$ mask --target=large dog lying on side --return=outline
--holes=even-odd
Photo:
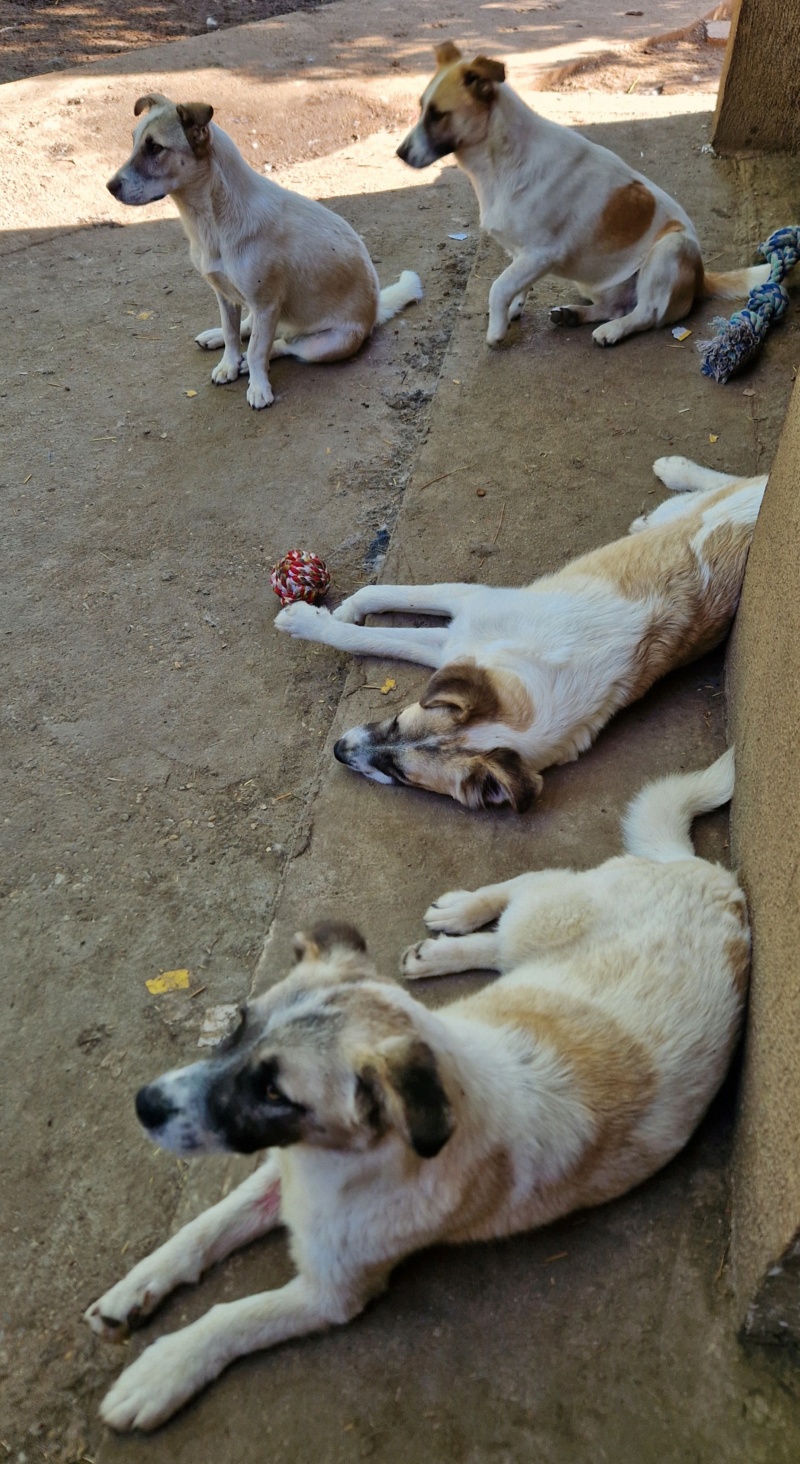
[[[439,67],[422,96],[420,118],[396,152],[411,167],[422,168],[451,153],[469,176],[478,197],[481,225],[512,257],[512,262],[490,287],[487,342],[494,347],[505,338],[509,323],[521,315],[527,289],[548,273],[575,282],[586,303],[551,309],[550,319],[559,326],[602,321],[592,334],[597,345],[612,346],[628,335],[681,320],[701,297],[728,299],[742,297],[770,276],[767,264],[720,274],[705,270],[694,226],[680,204],[616,155],[567,128],[536,115],[506,83],[504,63],[481,55],[467,62],[452,41],[434,48]]]
[[[385,323],[406,305],[423,297],[419,277],[409,270],[383,291],[364,243],[347,222],[321,204],[283,188],[251,169],[226,133],[211,122],[213,108],[206,103],[174,104],[161,94],[148,94],[135,102],[134,115],[145,114],[135,130],[132,155],[106,185],[121,203],[141,206],[171,194],[190,242],[192,262],[214,291],[220,308],[221,330],[205,331],[195,339],[206,350],[225,346],[222,358],[210,373],[213,383],[225,384],[248,372],[247,400],[254,409],[269,406],[274,401],[267,368],[271,357],[291,355],[307,362],[334,362],[353,356],[377,325]],[[246,359],[242,353],[242,338],[250,337]],[[249,317],[242,323],[242,306],[247,308]]]
[[[767,478],[739,479],[692,464],[682,457],[659,458],[653,469],[666,486],[689,496],[665,502],[632,525],[632,535],[587,554],[523,589],[503,589],[464,584],[410,586],[376,585],[358,590],[332,613],[300,602],[281,611],[274,622],[280,630],[357,654],[408,659],[437,669],[419,700],[391,718],[351,729],[334,746],[337,759],[376,782],[407,784],[448,795],[470,808],[506,804],[523,813],[543,786],[539,769],[576,759],[615,712],[643,695],[660,676],[707,651],[724,637],[737,606],[749,547]],[[368,614],[403,610],[450,618],[443,628],[366,627],[358,625]]]
[[[428,1244],[498,1237],[545,1224],[572,1210],[613,1199],[654,1173],[684,1146],[722,1080],[737,1036],[747,983],[749,940],[745,900],[733,874],[694,856],[689,832],[692,816],[724,803],[733,793],[733,752],[702,772],[664,779],[641,792],[626,815],[626,854],[584,873],[553,869],[438,899],[424,919],[445,937],[414,948],[405,958],[406,976],[433,975],[470,966],[493,967],[506,974],[466,1000],[430,1011],[396,983],[379,978],[356,931],[336,924],[297,938],[298,963],[291,975],[243,1009],[240,1028],[210,1059],[168,1074],[137,1094],[138,1116],[156,1142],[182,1155],[219,1150],[272,1150],[262,1167],[222,1202],[194,1220],[88,1309],[86,1318],[97,1333],[118,1340],[179,1284],[196,1281],[207,1267],[282,1222],[288,1227],[297,1276],[281,1289],[217,1306],[187,1328],[160,1338],[123,1372],[104,1400],[101,1416],[115,1429],[154,1428],[241,1355],[351,1319],[384,1287],[397,1261]],[[499,918],[492,933],[463,934]]]

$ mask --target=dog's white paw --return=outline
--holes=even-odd
[[[220,349],[224,347],[224,339],[222,330],[219,327],[215,327],[202,332],[195,337],[195,341],[202,349],[209,350]]]
[[[166,1294],[177,1284],[173,1276],[160,1277],[152,1258],[147,1258],[85,1311],[84,1318],[95,1333],[108,1341],[119,1342],[124,1340],[132,1326],[151,1314]]]
[[[495,326],[490,325],[486,337],[486,342],[488,346],[493,348],[499,346],[504,341],[507,334],[507,326],[505,322],[501,325]]]
[[[260,410],[269,406],[274,402],[274,395],[267,379],[255,380],[251,377],[250,383],[247,390],[247,401],[252,408]]]
[[[644,531],[649,525],[649,515],[640,515],[629,525],[628,534],[634,534]]]
[[[363,624],[369,610],[359,608],[359,592],[355,592],[331,612],[334,618],[342,622],[350,624]]]
[[[231,356],[226,353],[212,370],[211,379],[215,385],[222,385],[235,381],[241,373],[244,358],[240,355]]]
[[[450,934],[465,934],[477,928],[475,922],[476,905],[474,893],[467,891],[451,891],[440,896],[426,911],[423,917],[425,924],[430,930]]]
[[[311,605],[303,601],[297,601],[283,608],[276,617],[274,623],[276,628],[298,638],[320,639],[320,631],[323,623],[330,618],[330,612],[318,606]]]
[[[696,476],[696,467],[683,455],[671,455],[658,458],[653,464],[653,471],[655,475],[666,487],[675,491],[686,490],[691,487],[692,475]]]
[[[102,1402],[99,1412],[103,1421],[112,1428],[120,1432],[136,1429],[151,1430],[167,1420],[220,1370],[210,1359],[206,1359],[203,1348],[187,1335],[193,1327],[163,1337],[147,1348],[137,1360],[121,1374]]]
[[[447,966],[436,958],[442,952],[441,943],[433,939],[426,939],[406,948],[401,957],[400,968],[403,979],[411,981],[441,974],[447,970]]]

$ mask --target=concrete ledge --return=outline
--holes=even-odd
[[[800,559],[800,386],[795,386],[753,544],[729,662],[731,724],[737,747],[737,792],[732,819],[733,852],[749,898],[753,926],[754,960],[740,1109],[734,1149],[732,1255],[733,1276],[740,1321],[746,1334],[767,1342],[787,1338],[800,1342],[800,1013],[800,762],[798,758],[800,690]]]

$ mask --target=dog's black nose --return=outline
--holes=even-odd
[[[397,147],[396,154],[401,160],[405,162],[407,161],[408,147],[408,141],[406,140]]]
[[[107,189],[115,198],[119,198],[122,188],[122,184],[120,179],[114,176],[106,184]]]
[[[135,1104],[137,1116],[144,1127],[151,1131],[162,1127],[177,1110],[164,1096],[156,1084],[140,1088],[136,1095]]]
[[[347,764],[347,747],[345,738],[340,738],[334,745],[333,751],[335,759],[343,764]]]

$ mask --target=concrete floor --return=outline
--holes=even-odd
[[[364,235],[385,281],[410,265],[422,273],[427,297],[344,366],[314,369],[278,362],[276,407],[256,416],[245,407],[243,383],[215,391],[191,336],[213,320],[213,300],[194,272],[169,206],[123,218],[124,228],[78,226],[92,210],[81,187],[57,200],[37,241],[23,188],[18,225],[3,234],[5,311],[16,332],[3,369],[7,559],[5,762],[6,1125],[0,1176],[10,1267],[2,1304],[5,1381],[0,1441],[16,1459],[126,1461],[429,1459],[437,1461],[717,1461],[780,1464],[798,1457],[798,1381],[790,1356],[742,1349],[732,1332],[727,1281],[727,1156],[735,1086],[731,1081],[686,1153],[648,1186],[611,1207],[507,1243],[417,1257],[399,1270],[386,1297],[348,1329],[241,1362],[154,1438],[116,1441],[97,1424],[96,1403],[124,1358],[219,1300],[280,1284],[290,1267],[280,1236],[253,1247],[171,1301],[121,1355],[85,1333],[79,1313],[114,1277],[248,1168],[215,1159],[189,1168],[147,1146],[130,1102],[138,1083],[194,1056],[205,1013],[283,974],[291,931],[326,911],[356,920],[386,967],[419,931],[421,911],[440,889],[555,863],[593,864],[618,848],[618,812],[647,776],[707,761],[725,742],[720,654],[673,677],[611,726],[579,764],[547,773],[544,796],[527,818],[468,814],[443,800],[371,786],[332,763],[329,743],[346,726],[404,700],[425,675],[411,666],[360,664],[272,633],[268,565],[291,544],[306,544],[326,556],[342,593],[379,570],[388,579],[473,578],[519,583],[616,534],[659,495],[649,465],[666,450],[751,473],[771,461],[800,341],[794,310],[751,375],[722,390],[700,377],[693,346],[713,311],[699,311],[688,344],[654,333],[602,354],[586,333],[550,331],[545,308],[568,294],[552,282],[532,290],[524,320],[496,354],[483,348],[485,298],[499,255],[477,236],[473,194],[452,165],[413,175],[394,162],[384,114],[372,129],[310,162],[278,165],[278,179],[329,199]],[[577,98],[592,135],[640,165],[688,206],[717,269],[747,261],[769,229],[800,213],[792,172],[779,161],[727,165],[700,153],[709,123],[696,98]],[[96,68],[79,79],[100,131],[94,147],[103,178],[124,153],[130,100],[160,75],[127,56],[108,101]],[[48,119],[76,84],[63,76],[10,86],[6,122],[21,137],[35,83]],[[268,131],[274,98],[234,65],[218,78],[229,102]],[[191,969],[191,992],[151,997],[144,980],[174,966]],[[357,38],[363,8],[347,0],[318,14]],[[715,817],[698,836],[706,852],[725,857],[726,821]],[[414,5],[411,46],[429,41],[425,6]],[[484,35],[499,22],[477,3],[466,8]],[[466,979],[436,983],[432,1001],[460,989]],[[306,33],[316,16],[269,24]],[[392,105],[420,81],[409,65]],[[4,153],[20,181],[26,155]],[[562,98],[536,100],[564,120]],[[381,697],[385,669],[398,685]]]

